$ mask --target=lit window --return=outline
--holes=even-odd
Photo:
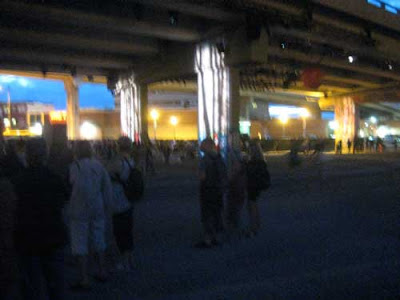
[[[12,118],[11,122],[13,126],[16,126],[17,123],[15,118]]]

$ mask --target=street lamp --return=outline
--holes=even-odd
[[[178,120],[176,116],[171,116],[170,118],[170,122],[174,129],[174,139],[176,142],[176,127],[178,123]]]
[[[306,120],[309,116],[310,118],[310,112],[305,108],[304,107],[301,111],[301,116],[303,123],[303,138],[307,137],[306,136]]]
[[[152,109],[150,113],[151,118],[153,121],[154,138],[155,142],[156,140],[156,135],[157,125],[157,121],[159,117],[159,113],[156,109]]]
[[[282,134],[284,138],[285,136],[285,125],[286,125],[288,121],[288,117],[287,114],[281,114],[279,118],[279,119],[282,124]]]

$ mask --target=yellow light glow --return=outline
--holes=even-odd
[[[306,118],[310,117],[310,111],[309,113],[308,109],[304,108],[303,107],[300,113],[300,114],[302,118]]]
[[[29,132],[33,135],[37,136],[41,136],[43,132],[43,126],[39,123],[35,123],[35,125],[30,127],[29,130]]]
[[[67,116],[66,111],[52,111],[49,113],[50,123],[53,124],[65,124],[66,122]]]
[[[159,113],[156,109],[152,109],[150,113],[151,119],[153,120],[157,120],[159,117]]]
[[[178,120],[176,116],[171,116],[170,119],[170,123],[174,126],[176,126],[178,124]]]
[[[288,120],[288,116],[285,114],[283,114],[279,116],[279,119],[282,124],[287,124]]]
[[[81,126],[80,129],[80,133],[82,138],[89,140],[95,139],[98,135],[98,131],[97,127],[93,124],[89,122],[85,121]]]

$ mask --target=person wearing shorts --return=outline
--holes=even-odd
[[[106,248],[105,235],[105,230],[106,208],[112,199],[112,188],[110,179],[106,170],[96,159],[92,158],[91,147],[88,141],[78,141],[76,148],[76,153],[77,161],[71,164],[70,169],[70,180],[72,187],[72,191],[69,210],[70,222],[70,233],[72,254],[78,258],[80,273],[80,280],[72,286],[75,289],[86,289],[90,287],[88,272],[88,259],[89,249],[92,249],[96,256],[99,270],[98,274],[96,278],[104,282],[107,278],[107,274],[104,259],[104,253]]]

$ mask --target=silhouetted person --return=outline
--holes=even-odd
[[[228,151],[228,186],[227,197],[225,213],[226,213],[226,223],[229,230],[233,232],[238,230],[240,226],[240,221],[241,211],[243,208],[245,200],[246,182],[245,166],[243,158],[240,150],[241,148],[240,141],[238,133],[231,133],[232,139],[232,144]]]
[[[226,180],[226,169],[221,157],[216,151],[215,143],[212,139],[208,138],[201,142],[200,149],[205,155],[201,158],[199,169],[200,189],[200,199],[201,220],[203,227],[204,235],[204,239],[195,245],[195,247],[202,248],[209,248],[218,245],[217,237],[217,233],[222,230],[223,223],[222,218],[224,184]]]
[[[21,139],[16,141],[14,140],[9,141],[6,145],[6,155],[1,158],[0,166],[3,170],[5,175],[12,180],[22,172],[26,168],[25,147],[25,141]]]
[[[69,208],[71,244],[72,254],[78,258],[80,277],[80,281],[72,286],[73,289],[88,289],[90,286],[88,267],[89,241],[97,259],[98,269],[97,279],[104,281],[107,279],[108,275],[105,268],[104,253],[106,248],[105,235],[105,221],[107,205],[111,204],[112,198],[112,188],[110,179],[108,174],[104,167],[96,159],[92,158],[92,151],[91,146],[88,141],[78,141],[76,144],[76,153],[77,161],[71,164],[70,171],[70,180],[72,187],[72,191]]]
[[[267,166],[261,148],[259,144],[255,142],[251,142],[249,146],[249,160],[246,167],[247,173],[247,204],[249,216],[249,235],[256,235],[260,227],[260,217],[258,208],[257,201],[262,191],[268,189],[270,185],[270,177]]]
[[[112,181],[113,193],[113,199],[110,208],[112,213],[113,233],[121,256],[120,263],[116,265],[118,270],[130,270],[133,266],[133,205],[127,198],[124,191],[124,185],[128,180],[131,171],[134,167],[134,160],[131,158],[132,142],[128,137],[122,137],[118,139],[118,155],[109,163],[108,168]]]
[[[351,150],[352,143],[350,139],[348,139],[347,142],[348,154],[350,154]]]
[[[342,154],[342,142],[341,140],[339,141],[338,142],[336,146],[336,154]]]
[[[47,157],[46,142],[42,139],[34,139],[27,142],[26,155],[28,166],[15,181],[15,190],[17,198],[15,241],[16,249],[20,257],[23,277],[23,294],[25,299],[43,299],[40,291],[42,278],[45,282],[49,299],[59,300],[64,298],[64,255],[63,251],[67,238],[66,230],[62,218],[62,209],[67,200],[67,194],[61,178],[49,170],[45,165]]]
[[[15,220],[16,198],[12,184],[4,175],[1,168],[0,171],[0,294],[4,297],[1,299],[9,300],[14,299],[17,288],[17,261],[13,235],[15,228]]]

